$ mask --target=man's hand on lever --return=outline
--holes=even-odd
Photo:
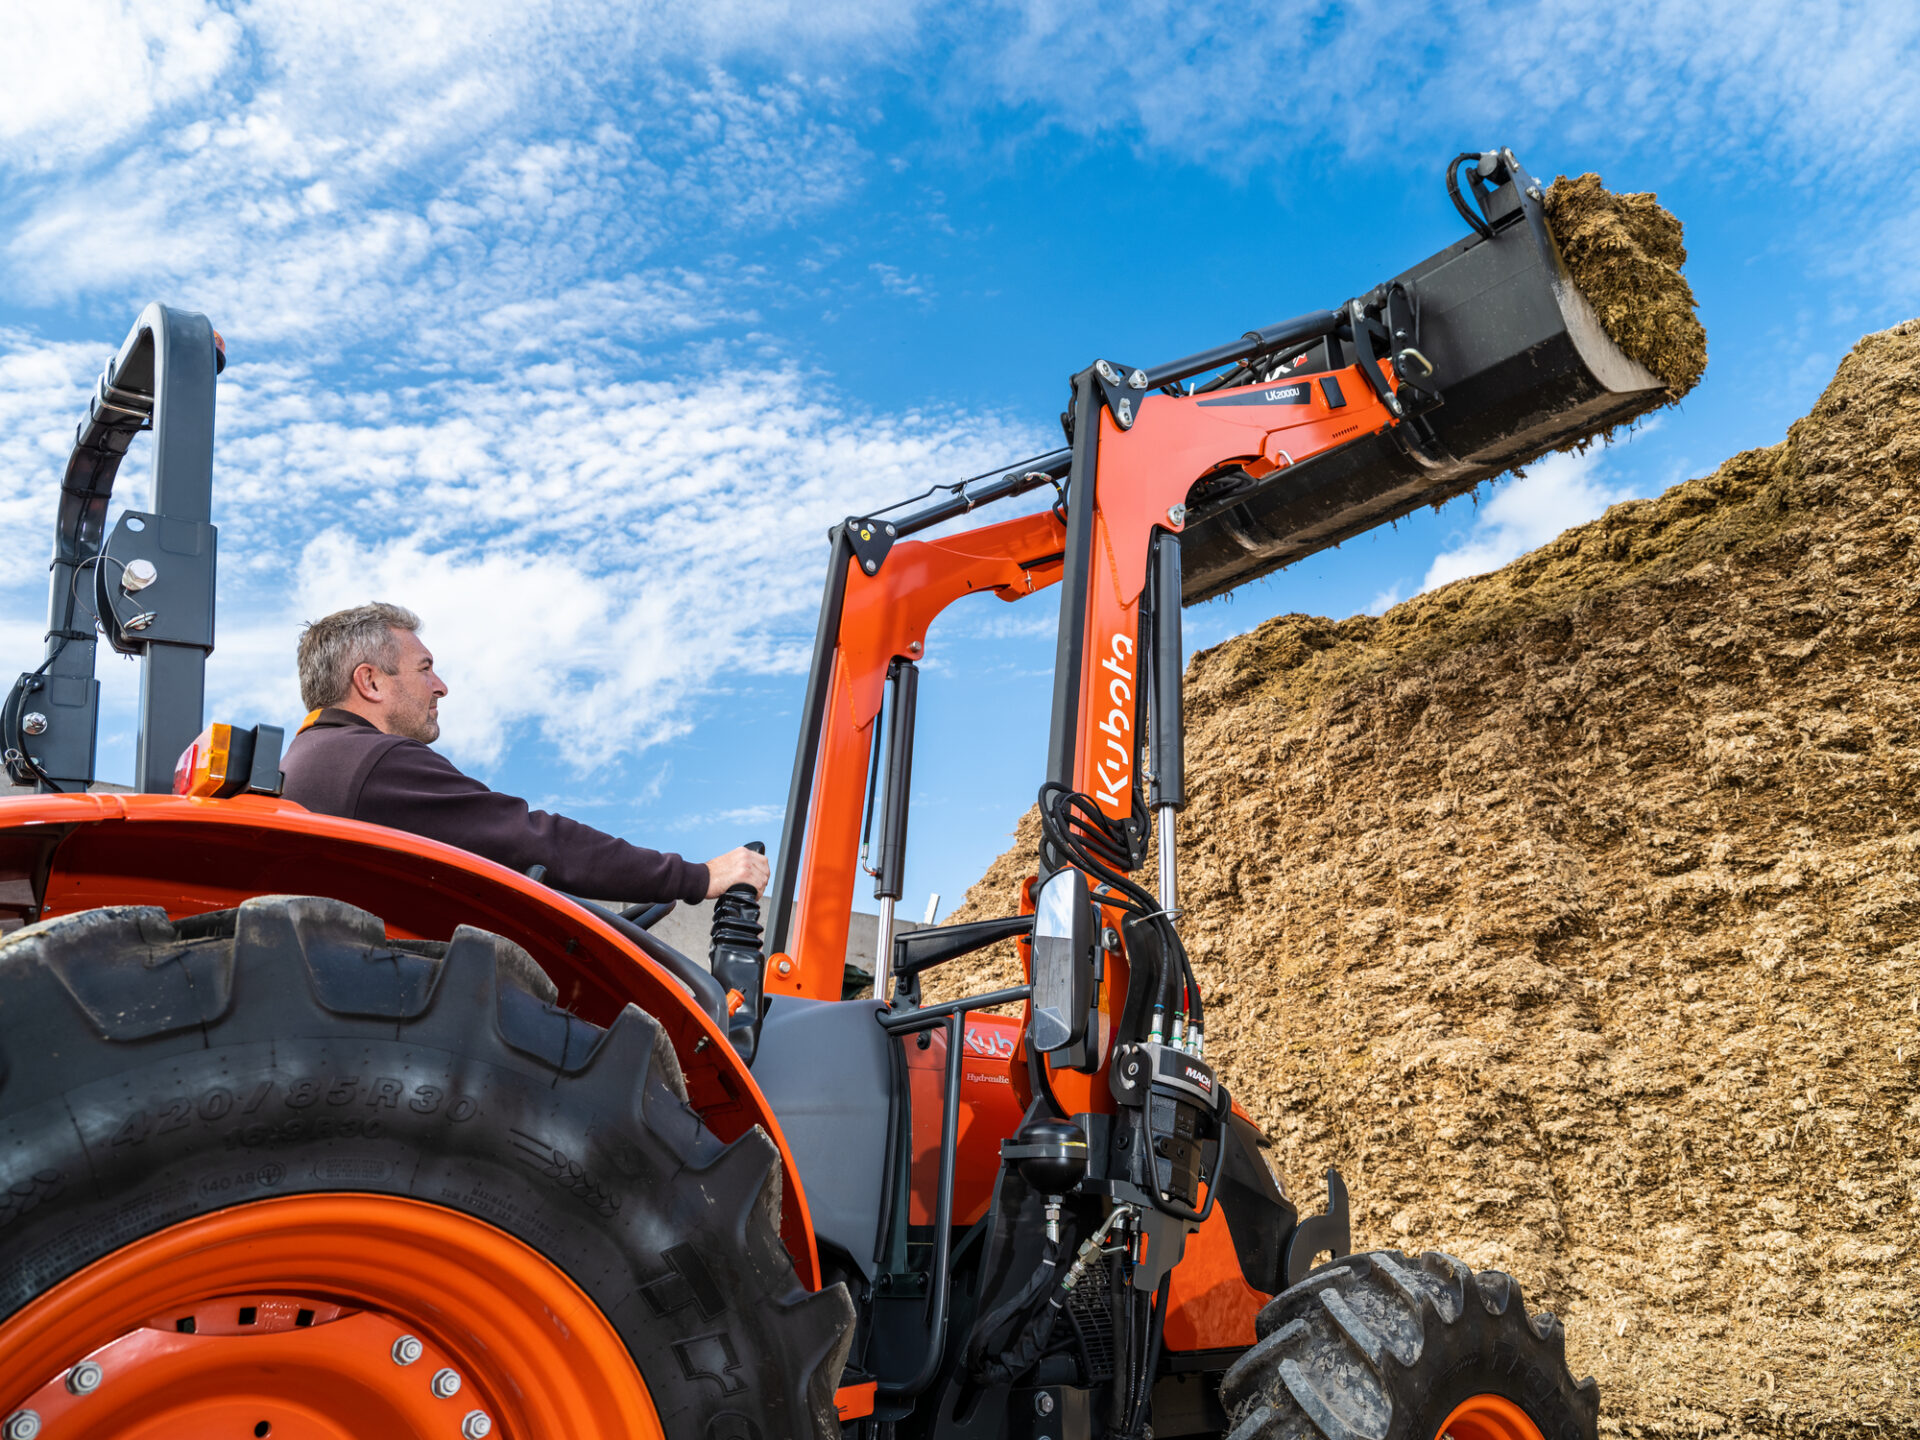
[[[721,895],[731,886],[744,883],[752,886],[756,894],[763,893],[770,877],[769,862],[765,854],[744,847],[740,847],[708,861],[709,879],[707,898],[715,898]]]

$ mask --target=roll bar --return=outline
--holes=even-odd
[[[141,658],[141,699],[135,769],[135,789],[156,794],[171,790],[174,762],[202,728],[206,655],[213,649],[217,530],[210,522],[216,376],[224,367],[224,345],[205,316],[155,303],[147,305],[98,380],[63,474],[50,571],[46,657],[38,668],[19,677],[0,710],[0,754],[13,781],[47,792],[84,792],[94,780],[99,686],[95,676],[96,643],[103,635],[116,651]],[[107,536],[106,516],[117,472],[136,434],[154,433],[153,509],[124,512]],[[82,578],[93,588],[89,601],[81,600]]]

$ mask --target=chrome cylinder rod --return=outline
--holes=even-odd
[[[874,956],[874,994],[891,1004],[893,1000],[894,979],[891,970],[891,956],[896,900],[891,896],[880,896]]]
[[[1169,805],[1156,809],[1156,840],[1158,855],[1158,896],[1161,909],[1173,920],[1180,918],[1177,888],[1177,859],[1175,845],[1175,809]]]

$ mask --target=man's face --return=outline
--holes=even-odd
[[[392,687],[391,697],[383,709],[388,732],[431,744],[440,734],[437,712],[437,700],[448,693],[448,688],[434,672],[432,655],[415,633],[396,629],[394,633],[400,648],[399,673],[390,677],[382,675],[381,680]]]

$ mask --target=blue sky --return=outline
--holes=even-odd
[[[206,311],[228,339],[215,484],[223,563],[211,708],[233,720],[298,720],[290,654],[301,621],[374,595],[414,606],[451,687],[442,748],[489,781],[643,842],[703,857],[750,837],[776,838],[828,527],[836,518],[1054,446],[1069,373],[1097,356],[1153,364],[1361,291],[1457,237],[1439,171],[1455,151],[1508,143],[1538,175],[1598,170],[1615,189],[1652,189],[1684,220],[1712,361],[1700,390],[1634,436],[1356,542],[1187,615],[1190,644],[1208,645],[1281,612],[1351,615],[1501,562],[1624,497],[1649,494],[1784,434],[1858,335],[1920,313],[1919,11],[1911,4],[1396,1],[1255,7],[718,3],[653,6],[155,1],[30,7],[11,17],[0,80],[0,652],[18,669],[37,662],[53,502],[67,445],[98,367],[149,299]],[[958,605],[935,631],[924,685],[906,909],[948,908],[1002,844],[1040,777],[1053,614],[1048,601]],[[102,778],[129,776],[137,671],[103,655]],[[120,494],[146,503],[137,465]]]

